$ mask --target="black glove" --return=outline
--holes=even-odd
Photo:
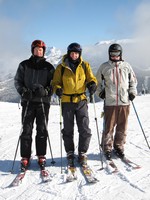
[[[129,96],[129,100],[132,101],[134,100],[135,96],[134,94],[130,93]]]
[[[28,100],[30,100],[32,97],[32,91],[24,87],[22,91],[22,95],[21,93],[22,98],[24,98]]]
[[[48,95],[48,91],[40,84],[33,84],[33,85],[32,89],[36,97],[43,97]]]
[[[56,94],[60,99],[62,97],[63,93],[63,92],[62,88],[57,88],[56,90]]]
[[[87,86],[87,87],[89,91],[90,95],[92,95],[96,92],[97,86],[95,82],[93,81],[92,81],[88,83]]]
[[[105,99],[105,89],[103,89],[99,94],[99,96],[101,99]]]
[[[47,86],[45,90],[47,94],[45,95],[48,96],[50,97],[53,93],[53,87],[51,86]]]

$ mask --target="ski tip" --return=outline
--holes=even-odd
[[[117,169],[114,170],[110,173],[115,174],[116,174],[120,171]]]
[[[77,176],[68,176],[67,178],[66,176],[65,182],[72,182],[76,180],[77,180]]]
[[[93,184],[97,183],[98,182],[100,181],[96,178],[92,179],[94,180],[88,180],[88,183]]]
[[[73,179],[67,178],[66,181],[67,183],[72,182],[75,180]]]
[[[104,170],[104,167],[101,167],[99,170],[99,171]]]
[[[139,166],[135,166],[135,167],[132,168],[134,169],[141,169],[143,167]]]

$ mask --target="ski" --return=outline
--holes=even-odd
[[[84,176],[88,183],[95,183],[99,181],[95,176],[92,170],[89,165],[80,165],[80,167],[82,171]]]
[[[68,166],[67,168],[66,181],[67,182],[71,182],[75,180],[77,180],[77,171],[75,166],[71,167],[73,166]]]
[[[43,183],[52,181],[52,177],[50,176],[50,172],[49,171],[45,169],[41,169],[41,174],[40,172],[41,178]]]
[[[117,156],[117,158],[118,158],[126,165],[131,169],[135,169],[133,170],[137,169],[140,169],[141,167],[141,166],[133,162],[127,158],[125,157],[121,158]],[[108,169],[110,169],[108,170],[112,172],[110,173],[115,173],[119,172],[119,170],[114,161],[112,159],[110,160],[106,160],[106,164]]]
[[[111,173],[115,173],[119,172],[119,169],[118,168],[112,159],[108,160],[106,158],[106,164],[109,171],[111,171]]]
[[[123,157],[118,156],[114,151],[114,154],[115,158],[119,159],[118,158],[125,164],[125,165],[129,167],[129,168],[134,170],[135,169],[140,169],[141,167],[141,166],[132,161],[125,156]]]
[[[18,174],[17,175],[10,185],[10,187],[12,187],[19,186],[22,182],[25,176],[26,172],[26,170],[24,171],[22,171]]]
[[[141,167],[141,166],[132,161],[125,156],[123,157],[118,156],[114,150],[113,154],[114,153],[115,158],[119,158],[123,163],[131,169],[140,169]]]
[[[141,166],[137,164],[125,157],[119,159],[129,167],[132,169],[140,169],[141,167]]]

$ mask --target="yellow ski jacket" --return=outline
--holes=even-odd
[[[63,90],[63,94],[61,100],[63,102],[70,102],[77,103],[82,100],[86,99],[86,86],[88,82],[94,81],[97,85],[97,80],[95,76],[94,76],[89,63],[85,61],[84,62],[81,56],[80,58],[80,62],[76,69],[76,72],[74,73],[69,66],[68,61],[67,55],[64,55],[62,61],[62,63],[57,66],[55,71],[52,83],[54,89],[54,93],[57,89],[58,88],[62,88]],[[83,62],[85,66],[85,70],[83,67]],[[62,67],[64,67],[63,71],[63,75],[62,72]]]

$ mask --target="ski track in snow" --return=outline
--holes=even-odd
[[[35,128],[33,132],[33,142],[32,146],[33,158],[29,170],[28,170],[22,183],[19,187],[8,187],[19,171],[20,157],[19,148],[17,155],[13,174],[10,173],[12,166],[17,143],[21,129],[21,109],[19,110],[17,104],[13,103],[0,102],[0,172],[0,200],[63,200],[61,199],[70,200],[121,200],[150,200],[150,169],[149,165],[150,159],[150,148],[149,150],[134,111],[131,104],[131,109],[129,118],[128,133],[125,148],[125,153],[129,159],[141,165],[141,169],[133,170],[128,167],[119,159],[114,159],[114,161],[120,171],[116,174],[111,174],[107,168],[106,170],[106,165],[103,161],[104,170],[99,170],[101,166],[99,147],[95,119],[93,104],[89,104],[90,127],[92,131],[92,137],[88,153],[88,163],[93,170],[99,182],[92,184],[87,183],[78,166],[77,169],[77,173],[78,179],[72,182],[66,183],[65,180],[65,173],[66,161],[64,147],[62,152],[63,156],[62,160],[63,166],[63,172],[61,175],[60,142],[60,118],[59,113],[60,111],[59,106],[52,105],[50,109],[48,129],[54,159],[57,163],[52,167],[49,146],[47,144],[47,169],[51,172],[52,180],[51,182],[41,183],[40,172],[36,159],[35,152]],[[136,108],[148,142],[150,143],[149,133],[150,129],[149,121],[150,117],[150,95],[146,95],[144,96],[138,96],[134,102]],[[100,137],[102,132],[103,120],[100,116],[103,108],[103,103],[101,102],[96,103],[96,115],[98,122]],[[77,154],[78,140],[77,128],[75,124],[75,140],[76,152]]]

